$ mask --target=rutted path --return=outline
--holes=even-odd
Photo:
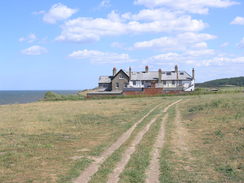
[[[114,143],[107,149],[101,154],[102,155],[95,160],[97,161],[92,162],[80,175],[80,176],[72,182],[77,183],[88,183],[92,176],[96,173],[103,162],[115,151],[127,140],[128,140],[135,128],[148,116],[157,108],[161,105],[161,103],[157,105],[152,109],[138,121],[129,129],[121,135],[115,143]]]
[[[116,167],[111,174],[109,174],[107,183],[116,183],[119,181],[119,177],[122,172],[129,161],[131,156],[135,151],[136,150],[136,146],[140,143],[143,137],[147,132],[150,128],[153,123],[157,120],[160,114],[158,114],[149,122],[143,130],[141,130],[132,142],[129,148],[123,153],[122,158],[118,163],[116,166]],[[179,101],[174,102],[166,107],[163,112],[167,112],[168,109],[175,104],[181,101],[182,100],[177,100]]]
[[[146,172],[146,178],[145,182],[148,183],[159,183],[160,169],[160,162],[159,164],[160,158],[160,151],[163,147],[164,143],[165,129],[164,130],[165,125],[164,125],[168,117],[168,114],[166,114],[163,119],[162,122],[162,124],[159,131],[159,134],[153,147],[152,153],[151,154],[152,158],[150,162],[149,166]]]
[[[123,153],[121,161],[116,165],[116,167],[112,173],[108,176],[108,180],[107,183],[117,183],[119,180],[119,176],[124,169],[130,159],[131,155],[135,152],[136,148],[136,147],[141,141],[143,137],[150,128],[153,123],[157,120],[160,114],[158,114],[148,123],[144,129],[140,131],[132,142],[131,144],[125,152]]]
[[[165,122],[166,122],[168,118],[168,114],[166,114],[163,119],[161,125],[159,132],[159,133],[153,146],[153,149],[151,154],[152,158],[150,162],[149,166],[146,172],[146,178],[145,182],[148,183],[159,183],[160,171],[160,152],[164,145],[165,127]],[[177,103],[181,101],[182,100],[178,100],[178,101],[172,104],[166,108],[165,108],[164,112],[167,112],[168,108]]]

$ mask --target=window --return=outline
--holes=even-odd
[[[128,84],[126,83],[124,83],[124,87],[126,88]]]
[[[119,79],[124,79],[124,77],[121,73],[119,76]]]
[[[166,81],[163,81],[163,84],[166,85]]]
[[[136,85],[136,81],[133,81],[133,85]]]
[[[184,73],[182,72],[180,72],[180,75],[184,75]]]
[[[119,83],[116,83],[116,88],[119,88]]]
[[[171,72],[167,72],[166,75],[171,75]]]
[[[175,85],[175,81],[173,79],[172,84]]]
[[[180,79],[179,84],[180,85],[182,85],[182,81]]]

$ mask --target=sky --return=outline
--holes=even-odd
[[[240,0],[125,0],[121,1],[115,0],[43,0],[39,1],[33,0],[24,1],[16,0],[0,0],[0,7],[0,83],[0,90],[79,90],[96,87],[99,75],[111,75],[113,67],[127,70],[131,65],[132,71],[143,71],[146,64],[150,70],[172,70],[177,63],[179,70],[190,72],[194,67],[196,72],[196,82],[202,82],[214,79],[230,77],[244,76],[244,1]]]

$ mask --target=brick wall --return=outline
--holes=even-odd
[[[146,88],[142,91],[125,91],[124,90],[123,95],[127,96],[132,95],[148,95],[150,96],[164,94],[174,94],[185,93],[182,91],[165,91],[161,88]]]

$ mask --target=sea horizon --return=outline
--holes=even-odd
[[[51,91],[60,94],[66,95],[70,94],[74,94],[78,92],[83,90],[0,90],[0,105],[17,104],[22,104],[36,102],[42,99],[43,99],[44,96],[46,92]]]

